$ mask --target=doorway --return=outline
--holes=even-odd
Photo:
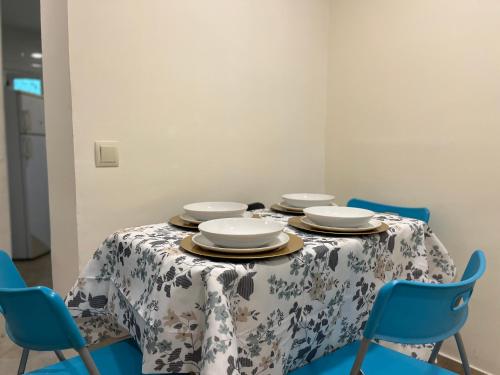
[[[5,122],[8,170],[12,255],[25,279],[32,285],[44,285],[51,286],[50,243],[50,225],[45,131],[42,76],[43,72],[43,56],[41,47],[40,8],[39,0],[2,0],[2,44]]]

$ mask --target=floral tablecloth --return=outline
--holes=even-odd
[[[178,249],[180,240],[190,234],[165,223],[123,230],[110,235],[96,251],[67,297],[66,302],[73,316],[81,321],[80,326],[89,343],[111,336],[118,336],[124,328],[138,343],[143,353],[143,373],[162,373],[191,372],[205,374],[283,374],[359,338],[379,288],[387,281],[400,278],[430,282],[449,282],[454,278],[455,268],[445,248],[424,222],[390,215],[377,215],[391,228],[385,233],[362,237],[330,237],[308,234],[287,227],[287,231],[303,237],[305,247],[295,254],[266,261],[232,263],[215,261],[195,256]],[[263,210],[260,214],[285,223],[288,217]]]

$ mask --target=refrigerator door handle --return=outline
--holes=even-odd
[[[30,138],[28,137],[24,137],[23,141],[22,150],[23,157],[25,160],[29,160],[32,156],[32,142]]]
[[[21,122],[21,132],[23,133],[27,133],[31,131],[31,115],[29,110],[21,110]]]

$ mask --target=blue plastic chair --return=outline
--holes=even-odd
[[[363,338],[290,373],[294,375],[314,374],[319,375],[357,375],[361,373],[368,375],[385,375],[396,374],[429,375],[454,374],[453,372],[437,367],[434,363],[440,349],[442,341],[454,335],[459,350],[465,374],[471,373],[462,339],[459,332],[466,321],[468,314],[468,305],[475,284],[485,271],[486,263],[484,253],[478,249],[472,255],[460,282],[445,284],[435,284],[401,280],[392,281],[384,285],[379,292],[363,333]],[[428,362],[418,360],[372,342],[377,339],[406,344],[421,344],[436,343]]]
[[[422,207],[406,207],[383,204],[375,202],[360,199],[356,198],[353,198],[348,201],[347,206],[352,207],[368,209],[376,212],[383,213],[395,213],[400,216],[417,219],[428,223],[430,218],[430,212],[428,208]]]
[[[57,293],[46,287],[27,287],[9,256],[5,252],[0,250],[0,312],[4,315],[6,322],[6,331],[12,341],[23,348],[18,374],[24,373],[28,356],[30,350],[45,351],[55,351],[60,363],[29,373],[38,375],[45,374],[49,375],[62,374],[80,375],[87,374],[141,374],[142,362],[142,353],[131,338],[91,352],[86,348],[86,343],[62,299]],[[60,350],[74,348],[80,355],[66,361]]]

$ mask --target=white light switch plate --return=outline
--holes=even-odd
[[[95,163],[96,167],[118,167],[119,163],[118,142],[114,141],[95,141]]]

